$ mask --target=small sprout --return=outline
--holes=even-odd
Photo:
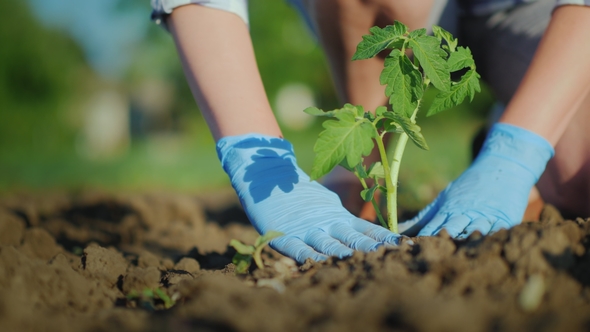
[[[246,245],[235,239],[230,240],[230,245],[238,252],[233,256],[232,262],[236,267],[236,274],[247,274],[253,258],[259,269],[265,268],[261,257],[261,253],[264,247],[273,239],[282,236],[283,233],[275,231],[270,231],[260,236],[256,240],[254,245]]]
[[[137,301],[141,307],[151,310],[156,310],[156,303],[158,300],[162,302],[165,309],[168,309],[175,305],[175,300],[171,299],[166,293],[165,291],[160,288],[150,289],[146,287],[141,293],[135,290],[130,291],[126,296],[128,301]]]

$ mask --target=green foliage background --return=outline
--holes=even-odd
[[[155,24],[151,25],[143,40],[132,48],[133,61],[119,79],[104,78],[93,71],[86,61],[83,50],[65,32],[47,28],[38,22],[25,2],[5,2],[0,2],[0,136],[0,193],[29,190],[97,188],[107,190],[167,190],[195,192],[228,186],[227,178],[219,166],[212,139],[187,86],[173,43],[169,35]],[[294,10],[283,1],[250,0],[250,29],[261,74],[272,105],[280,88],[290,83],[304,83],[312,89],[318,107],[329,109],[342,106],[335,95],[322,51]],[[78,146],[84,111],[89,99],[98,91],[108,89],[129,97],[144,81],[153,79],[162,80],[173,86],[174,94],[170,112],[170,124],[155,135],[133,136],[128,149],[114,157],[94,160],[84,157]],[[429,199],[468,164],[469,140],[483,120],[482,115],[491,103],[491,97],[485,94],[470,105],[441,117],[435,116],[422,122],[424,135],[431,140],[431,152],[408,150],[400,181],[407,181],[408,202],[420,202]],[[300,164],[306,171],[310,171],[313,158],[313,144],[321,128],[319,120],[303,133],[284,128],[285,136],[294,143]],[[122,1],[119,10],[128,10],[133,6],[148,11],[149,1]]]

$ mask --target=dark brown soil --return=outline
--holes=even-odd
[[[307,264],[299,267],[270,249],[265,251],[266,269],[253,269],[248,276],[235,276],[231,262],[234,250],[226,245],[233,237],[252,244],[257,235],[247,222],[231,192],[196,196],[164,194],[120,195],[92,194],[10,195],[0,200],[0,331],[13,331],[286,331],[588,331],[590,325],[590,219],[565,220],[550,206],[545,206],[541,223],[528,223],[484,237],[475,234],[465,241],[454,241],[444,234],[430,238],[416,238],[397,247],[366,254],[358,253],[349,259]],[[159,296],[137,295],[147,289],[162,290],[176,302],[169,310]]]

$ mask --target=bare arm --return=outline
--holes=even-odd
[[[590,91],[590,7],[576,6],[563,6],[556,9],[549,26],[540,44],[530,67],[500,121],[518,126],[532,131],[542,136],[555,146],[586,96]]]
[[[222,137],[256,133],[280,137],[282,135],[268,101],[257,66],[248,29],[245,23],[236,15],[224,11],[196,5],[187,5],[175,9],[167,21],[175,41],[189,85],[215,139],[218,140]]]

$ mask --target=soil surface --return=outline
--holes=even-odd
[[[265,269],[251,268],[248,275],[236,276],[231,259],[235,252],[228,244],[233,237],[250,244],[257,237],[231,192],[197,196],[166,194],[111,195],[83,193],[40,195],[9,195],[0,199],[0,331],[374,331],[588,331],[590,325],[590,219],[565,220],[550,205],[544,208],[541,222],[527,223],[485,237],[475,234],[465,241],[452,240],[445,234],[428,238],[414,238],[395,248],[384,248],[369,254],[358,253],[345,260],[332,259],[322,263],[309,262],[301,266],[269,249],[264,250]]]

